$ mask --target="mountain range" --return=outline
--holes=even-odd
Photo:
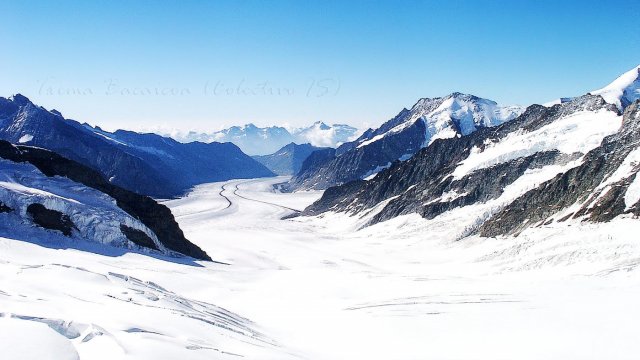
[[[0,99],[0,139],[0,178],[0,212],[4,220],[0,232],[22,234],[26,237],[48,238],[57,243],[69,238],[172,256],[180,254],[210,261],[210,256],[185,238],[169,209],[146,196],[175,197],[200,183],[239,178],[295,174],[288,185],[289,189],[325,189],[322,197],[296,216],[324,216],[329,213],[345,215],[363,227],[413,214],[444,224],[457,222],[456,240],[472,234],[488,237],[518,234],[530,228],[575,221],[604,222],[623,215],[640,216],[640,65],[624,74],[604,88],[547,105],[505,106],[471,95],[455,93],[440,98],[422,99],[376,129],[369,129],[357,139],[340,145],[337,149],[289,143],[270,155],[249,157],[232,143],[182,143],[159,135],[120,130],[111,132],[64,118],[59,112],[38,107],[22,95]]]
[[[376,129],[368,129],[356,140],[340,145],[334,152],[324,151],[321,162],[317,156],[302,166],[301,171],[294,176],[288,185],[289,190],[310,189],[323,189],[355,180],[369,177],[388,167],[395,161],[409,159],[417,152],[438,139],[459,137],[471,134],[478,129],[492,127],[513,119],[522,112],[522,108],[515,106],[501,106],[490,100],[456,92],[444,97],[420,99],[411,109],[404,109],[397,115]]]
[[[358,179],[327,189],[321,199],[304,210],[303,215],[319,215],[327,213],[344,213],[356,219],[361,226],[368,226],[401,216],[417,214],[426,219],[445,223],[454,221],[465,229],[456,235],[458,239],[473,234],[484,236],[516,235],[529,227],[539,227],[570,220],[600,222],[625,214],[640,215],[640,180],[637,175],[640,170],[640,67],[636,67],[602,89],[547,106],[531,105],[515,119],[493,127],[484,127],[465,135],[436,138],[406,161],[396,161],[369,180]]]
[[[310,126],[298,128],[286,128],[281,126],[259,127],[251,123],[241,126],[236,126],[210,133],[200,133],[192,131],[187,133],[176,132],[169,135],[181,142],[199,141],[204,142],[230,142],[235,144],[245,153],[251,155],[268,155],[276,152],[284,146],[290,143],[303,144],[307,143],[319,147],[334,147],[351,140],[358,135],[358,129],[348,125],[340,124],[328,125],[322,122],[316,122]]]
[[[230,143],[209,143],[193,142],[184,144],[167,137],[154,134],[142,134],[130,131],[121,130],[110,132],[65,118],[56,110],[47,110],[34,104],[26,97],[19,94],[9,98],[0,98],[0,138],[15,144],[24,144],[48,149],[100,172],[109,182],[135,192],[159,198],[170,198],[183,194],[195,185],[206,182],[219,181],[236,178],[251,178],[275,175],[261,164],[242,152],[238,147]]]

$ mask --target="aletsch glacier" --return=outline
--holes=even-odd
[[[0,343],[14,345],[2,351],[12,357],[46,349],[58,359],[165,359],[186,358],[316,359],[521,358],[631,359],[639,350],[637,343],[640,247],[634,235],[640,228],[640,181],[636,175],[640,169],[640,67],[636,67],[602,89],[553,104],[513,107],[458,92],[436,99],[423,99],[388,122],[335,149],[321,149],[311,153],[294,177],[232,180],[231,174],[212,184],[194,175],[187,195],[134,211],[116,181],[105,175],[121,173],[110,167],[91,169],[94,159],[56,160],[56,173],[37,161],[37,156],[58,159],[56,154],[28,146],[40,136],[40,144],[55,144],[44,129],[68,129],[84,136],[83,146],[102,146],[123,163],[135,164],[134,170],[155,169],[153,160],[162,157],[165,168],[171,168],[171,157],[193,158],[195,146],[209,151],[220,145],[191,145],[187,149],[161,137],[140,137],[133,133],[108,133],[65,120],[20,98],[4,100],[0,123],[3,135],[10,140],[0,164],[0,248]],[[172,188],[119,179],[120,184],[176,194],[187,185],[175,182]],[[230,146],[234,159],[264,176],[270,171]],[[179,255],[198,250],[219,263],[197,260]],[[37,217],[27,207],[35,202],[54,212]],[[176,251],[165,247],[179,230],[183,236]],[[74,224],[69,238],[58,228],[66,218]],[[169,216],[177,222],[174,229],[157,227]],[[273,186],[287,182],[290,192],[278,192]],[[155,155],[137,159],[127,155],[143,153]],[[23,340],[39,341],[38,349]],[[282,166],[276,155],[268,161]]]

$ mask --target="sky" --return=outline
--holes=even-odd
[[[65,117],[111,129],[173,129],[210,131],[237,124],[304,126],[316,121],[350,124],[361,128],[380,125],[406,107],[411,107],[419,98],[443,96],[455,91],[469,93],[505,104],[527,105],[580,94],[603,87],[622,73],[640,64],[639,21],[638,1],[517,1],[215,1],[0,1],[0,39],[0,97],[21,93],[39,105],[61,111]]]

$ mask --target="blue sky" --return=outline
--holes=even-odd
[[[0,97],[20,92],[44,107],[58,109],[67,117],[109,128],[149,129],[159,127],[211,130],[224,126],[252,122],[259,125],[280,124],[302,125],[317,121],[377,126],[420,98],[442,96],[455,91],[471,93],[506,104],[542,103],[561,96],[577,95],[604,86],[620,74],[640,63],[639,14],[637,1],[494,1],[205,1],[63,1],[49,2],[13,1],[0,3],[2,50],[0,58]]]

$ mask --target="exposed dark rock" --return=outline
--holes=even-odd
[[[0,203],[0,213],[7,213],[13,211],[13,209],[1,202]]]
[[[105,193],[114,198],[118,206],[126,212],[146,225],[149,229],[155,233],[158,239],[166,248],[197,259],[212,260],[209,256],[197,246],[186,239],[170,211],[166,206],[159,204],[152,198],[129,191],[107,182],[98,172],[76,162],[65,158],[57,154],[47,150],[25,146],[15,146],[5,141],[0,140],[0,157],[17,162],[29,162],[47,176],[62,176]]]
[[[144,232],[140,230],[132,228],[121,223],[120,229],[125,236],[131,241],[137,245],[153,249],[158,250],[157,246],[151,238]]]
[[[76,227],[69,216],[59,211],[48,209],[40,203],[32,203],[27,208],[27,212],[32,218],[34,223],[46,229],[61,231],[65,236],[71,236],[72,232]]]
[[[325,149],[319,150],[313,152],[304,160],[299,173],[303,173],[322,166],[325,162],[330,160],[334,158],[337,150],[332,148]]]

